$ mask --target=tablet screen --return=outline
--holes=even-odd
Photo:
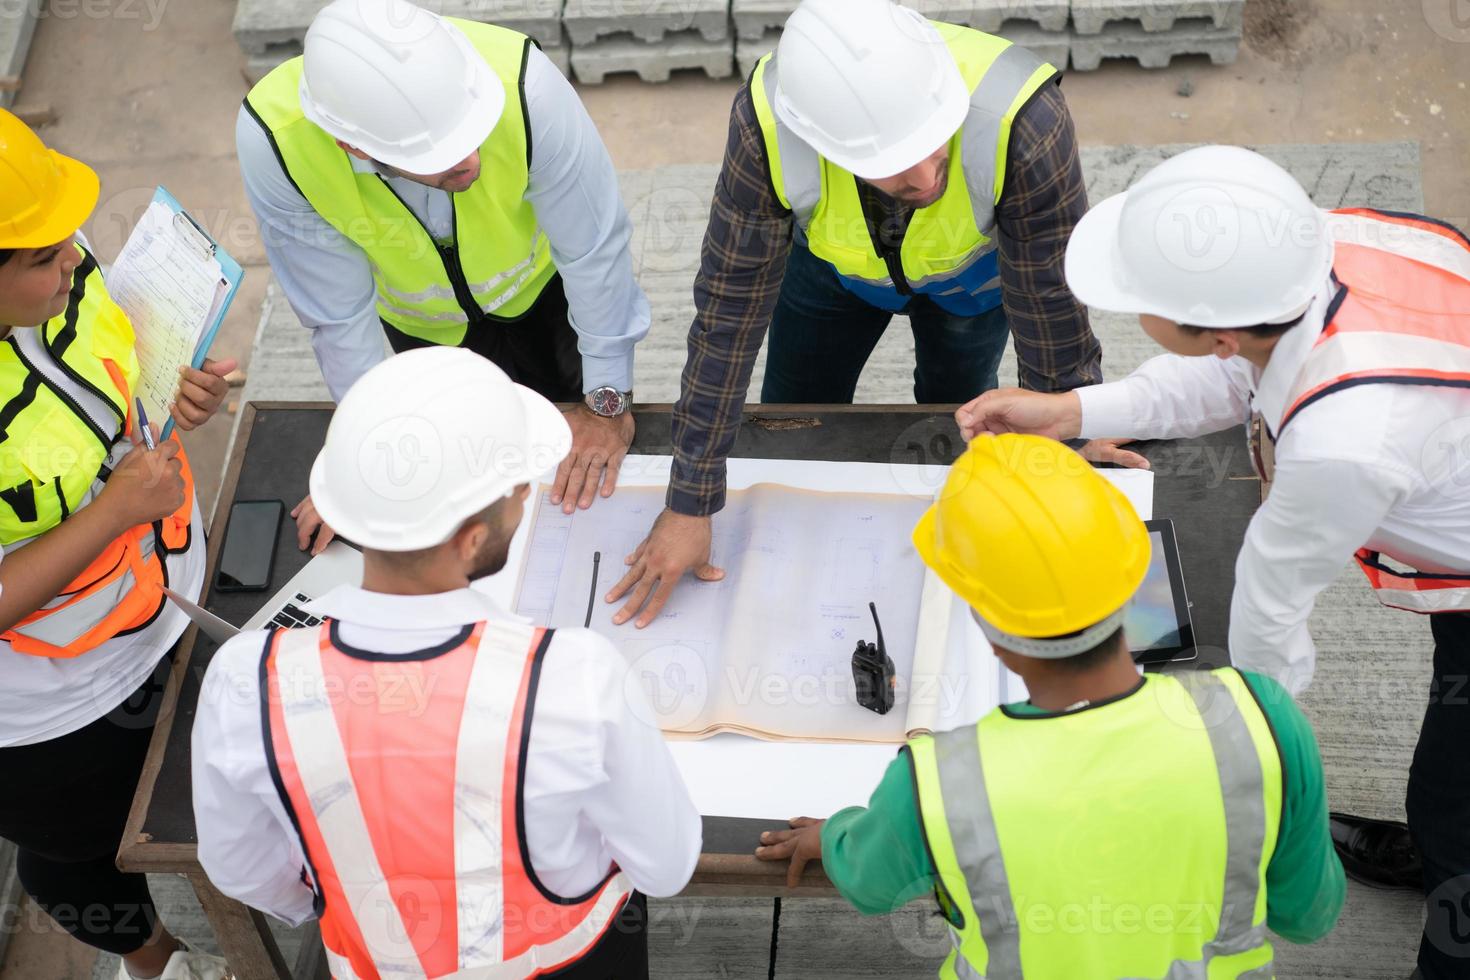
[[[1156,660],[1159,654],[1173,654],[1193,645],[1192,631],[1177,558],[1172,533],[1166,522],[1149,523],[1151,555],[1148,571],[1126,614],[1125,631],[1130,649],[1138,659]]]

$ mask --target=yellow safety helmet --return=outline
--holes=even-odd
[[[1122,613],[1145,577],[1152,553],[1148,532],[1127,498],[1075,452],[1056,441],[1032,435],[1007,434],[977,438],[952,467],[938,501],[921,517],[912,537],[920,556],[953,591],[970,604],[989,639],[1018,653],[1053,659],[1075,655],[1093,647],[1121,625]]]
[[[95,172],[84,164],[47,148],[30,127],[12,113],[0,108],[0,248],[9,249],[47,247],[66,240],[80,228],[95,207],[99,196],[99,181]]]

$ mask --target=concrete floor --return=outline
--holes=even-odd
[[[1454,0],[1252,0],[1247,7],[1247,43],[1236,66],[1214,69],[1203,59],[1179,59],[1168,71],[1146,72],[1127,62],[1108,63],[1098,72],[1068,76],[1065,87],[1084,144],[1204,142],[1273,143],[1416,141],[1420,144],[1425,211],[1464,227],[1470,226],[1470,185],[1463,180],[1463,163],[1470,155],[1470,30],[1456,29]],[[37,30],[19,106],[50,105],[60,118],[42,133],[50,143],[91,163],[103,177],[103,201],[86,231],[104,259],[110,260],[158,183],[168,186],[251,271],[216,347],[216,356],[248,355],[267,279],[262,248],[239,185],[233,152],[234,115],[245,93],[241,56],[228,32],[234,6],[229,0],[166,0],[155,26],[139,4],[66,5],[71,16],[44,16]],[[719,162],[734,83],[714,83],[699,75],[656,86],[620,78],[582,92],[620,170]],[[62,980],[89,975],[93,957],[29,912],[0,972],[0,980]],[[211,507],[232,420],[223,416],[187,438],[206,508]],[[1350,746],[1324,743],[1324,749],[1351,755]],[[1192,97],[1177,95],[1186,79],[1194,85]]]

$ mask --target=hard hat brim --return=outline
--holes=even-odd
[[[65,241],[77,232],[94,211],[100,194],[100,183],[97,174],[86,164],[52,150],[48,150],[59,171],[62,184],[57,205],[41,224],[23,234],[0,239],[0,248],[13,249],[46,248]]]
[[[455,131],[436,143],[433,147],[421,154],[404,154],[387,151],[377,160],[407,174],[422,176],[439,174],[450,170],[466,159],[483,145],[498,124],[504,112],[505,90],[499,78],[477,54],[473,59],[474,70],[480,75],[477,85],[480,94],[472,110]]]
[[[951,141],[963,125],[969,110],[969,94],[959,80],[956,69],[953,87],[944,105],[913,133],[893,145],[873,154],[857,155],[823,141],[810,143],[815,151],[833,164],[864,180],[881,180],[896,176],[917,165]],[[794,126],[789,114],[783,114],[783,100],[778,97],[773,104],[774,111],[793,132],[803,133],[806,129],[798,121]],[[960,175],[951,174],[951,180]]]
[[[1064,266],[1066,282],[1075,297],[1084,305],[1105,311],[1123,313],[1155,313],[1147,299],[1127,288],[1118,281],[1114,258],[1119,246],[1119,231],[1127,196],[1126,192],[1109,197],[1089,210],[1074,228],[1065,253]]]
[[[309,473],[309,492],[318,515],[339,535],[367,549],[391,552],[416,551],[436,547],[449,539],[465,522],[523,484],[534,484],[552,474],[571,450],[572,440],[570,427],[561,411],[547,399],[523,385],[513,385],[521,404],[527,433],[517,452],[496,455],[495,462],[498,478],[479,495],[461,495],[460,500],[439,500],[434,518],[415,528],[385,533],[353,515],[351,508],[339,503],[331,494],[325,451],[318,454]]]

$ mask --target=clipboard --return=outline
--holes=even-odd
[[[177,368],[185,363],[200,369],[244,278],[244,270],[177,201],[165,188],[159,187],[107,276],[108,291],[133,323],[141,371],[136,391],[152,419],[166,420],[161,436],[168,439],[175,425],[167,410],[178,391]]]

